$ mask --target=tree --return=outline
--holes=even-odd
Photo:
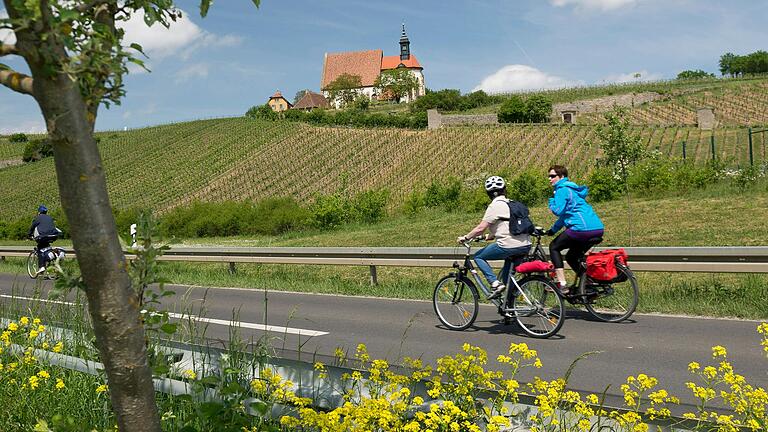
[[[262,105],[250,107],[244,116],[255,119],[274,120],[279,119],[279,114],[272,109],[267,103]]]
[[[719,70],[723,76],[727,74],[734,77],[733,64],[734,61],[737,56],[734,54],[729,52],[722,55],[719,61]]]
[[[138,303],[118,237],[106,187],[105,174],[93,134],[100,105],[119,104],[124,94],[123,80],[129,62],[144,66],[136,56],[143,51],[139,45],[123,46],[124,33],[115,23],[128,20],[133,14],[142,16],[146,24],[168,26],[181,15],[172,0],[3,0],[9,18],[0,18],[0,29],[11,29],[16,42],[3,41],[0,45],[0,57],[21,56],[31,70],[31,77],[0,63],[0,84],[14,91],[34,97],[41,110],[53,150],[61,203],[70,226],[72,240],[82,275],[82,285],[85,289],[97,344],[110,387],[110,396],[120,432],[161,431],[145,344],[145,334],[138,312]],[[212,0],[200,0],[201,17],[206,15]]]
[[[631,166],[644,157],[644,152],[640,135],[633,133],[627,115],[626,109],[615,105],[613,110],[605,113],[604,116],[606,123],[597,126],[595,131],[602,153],[601,163],[613,171],[613,175],[622,182],[627,200],[630,237],[630,246],[632,242],[632,212],[628,181]]]
[[[552,101],[543,96],[539,95],[535,95],[528,98],[525,103],[527,114],[527,121],[534,123],[542,123],[547,122],[552,111]]]
[[[714,78],[715,75],[699,69],[695,70],[685,70],[681,72],[677,75],[676,79],[681,80],[703,79],[710,78]]]
[[[380,92],[399,103],[402,98],[407,97],[412,100],[414,92],[418,89],[419,83],[415,75],[408,69],[400,68],[383,71],[376,79],[374,85]]]
[[[295,95],[293,101],[293,105],[296,105],[303,97],[309,90],[307,89],[303,89],[305,90],[299,90]]]
[[[360,76],[345,73],[338,76],[337,78],[327,85],[326,89],[329,93],[331,100],[339,102],[342,107],[354,101],[358,93],[357,89],[362,88],[362,81]]]

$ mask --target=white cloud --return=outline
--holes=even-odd
[[[0,29],[0,43],[13,44],[17,41],[14,33],[10,30],[6,29]],[[4,19],[9,17],[5,9],[0,9],[0,19]]]
[[[627,6],[631,6],[637,3],[640,0],[550,0],[551,4],[557,7],[564,7],[573,5],[577,9],[583,10],[588,9],[598,9],[604,11],[619,9]]]
[[[176,73],[176,83],[182,83],[194,78],[206,78],[209,73],[209,68],[208,64],[202,63],[197,63],[188,66],[182,69]]]
[[[555,76],[550,75],[530,66],[517,64],[504,66],[496,72],[482,80],[480,84],[475,87],[472,91],[482,90],[489,93],[497,93],[541,89],[559,88],[581,84]]]
[[[610,75],[601,80],[601,82],[608,83],[625,83],[649,81],[657,81],[663,79],[663,75],[658,73],[652,73],[645,70],[640,71],[632,72],[622,74]]]
[[[210,33],[202,29],[188,18],[188,14],[182,10],[182,17],[171,23],[169,29],[157,23],[150,27],[145,24],[142,13],[136,13],[127,21],[118,22],[118,26],[124,29],[126,34],[124,40],[126,45],[133,43],[141,45],[144,51],[151,59],[156,60],[175,55],[187,58],[193,50],[203,47],[214,47],[235,46],[242,42],[242,38],[234,35],[227,35],[221,36]]]
[[[0,127],[0,134],[5,134],[18,133],[20,132],[37,134],[46,132],[45,126],[42,120],[30,120],[26,121],[22,121],[11,126],[6,126]]]

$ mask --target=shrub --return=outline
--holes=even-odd
[[[349,200],[338,193],[333,195],[318,195],[310,208],[313,222],[316,227],[320,229],[333,229],[352,220],[353,209]]]
[[[525,103],[518,95],[512,95],[502,104],[497,114],[499,123],[523,123],[528,121],[528,115]]]
[[[370,106],[371,102],[370,98],[364,95],[358,95],[352,103],[352,108],[355,110],[364,112],[368,110]]]
[[[447,210],[454,210],[459,208],[462,188],[462,182],[457,178],[453,177],[449,177],[444,179],[434,179],[430,185],[426,189],[424,195],[424,203],[425,207],[442,207]]]
[[[385,189],[377,189],[363,192],[357,195],[354,201],[355,219],[360,222],[370,224],[380,221],[386,214],[386,206],[388,202],[389,195],[389,191]]]
[[[463,210],[474,213],[477,212],[484,211],[489,204],[490,200],[483,186],[479,185],[474,187],[465,187],[462,189],[460,201]]]
[[[122,237],[128,239],[130,235],[130,226],[135,223],[138,223],[140,214],[146,210],[139,207],[128,207],[130,208],[118,209],[113,209],[113,211],[119,235],[124,236]]]
[[[666,191],[672,188],[675,184],[675,165],[672,161],[653,157],[644,160],[632,167],[628,181],[630,187],[632,191],[644,193]]]
[[[28,141],[28,138],[26,134],[22,133],[15,133],[9,136],[9,142],[14,143],[24,143]]]
[[[256,119],[271,120],[275,120],[279,118],[278,114],[267,104],[262,104],[264,105],[254,106],[249,109],[248,110],[245,115],[246,117]]]
[[[551,195],[551,188],[545,176],[541,173],[529,169],[521,173],[508,182],[507,189],[507,194],[508,198],[521,202],[530,207],[542,203],[545,199]]]
[[[27,234],[32,223],[32,217],[19,219],[6,224],[6,237],[11,240],[27,240],[28,238]]]
[[[599,202],[612,200],[618,198],[623,192],[623,185],[620,179],[615,176],[610,168],[606,167],[598,167],[591,172],[587,181],[589,189],[589,200],[595,202]]]
[[[403,211],[406,215],[410,216],[414,216],[420,213],[425,207],[425,201],[424,192],[417,190],[412,190],[405,198],[403,204]]]
[[[300,206],[293,198],[284,197],[282,198],[269,198],[257,203],[254,209],[249,225],[249,233],[260,234],[276,235],[290,231],[304,229],[309,225],[310,219],[310,214],[308,210]]]
[[[37,139],[27,142],[25,147],[22,158],[26,162],[34,162],[53,155],[53,147],[47,139]]]
[[[535,95],[528,98],[525,102],[525,106],[528,122],[537,123],[543,123],[548,122],[552,109],[552,102],[544,96],[539,95]]]

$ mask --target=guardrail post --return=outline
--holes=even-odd
[[[375,265],[371,265],[369,266],[370,272],[370,284],[374,286],[378,285],[377,274],[377,270]]]
[[[712,160],[713,162],[716,160],[715,141],[715,137],[713,133],[710,138],[711,154]]]
[[[683,141],[682,144],[682,155],[684,160],[686,160],[686,141]]]
[[[234,262],[229,262],[228,271],[229,274],[236,274],[236,267]]]
[[[750,166],[753,166],[753,146],[752,133],[752,129],[751,126],[748,130],[749,133],[748,138],[749,150],[749,154]]]

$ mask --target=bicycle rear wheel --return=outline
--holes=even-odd
[[[516,320],[521,329],[528,335],[535,338],[547,338],[557,333],[563,325],[565,310],[562,297],[558,294],[556,285],[546,278],[539,276],[529,276],[518,282],[522,293],[517,293],[513,300],[513,312]]]
[[[463,330],[471,326],[477,318],[479,312],[478,295],[477,290],[473,283],[462,277],[454,275],[448,275],[440,280],[435,287],[433,295],[433,304],[436,315],[442,324],[452,330]]]
[[[595,294],[587,296],[585,307],[590,314],[597,319],[606,322],[619,322],[625,320],[631,316],[637,307],[639,300],[639,290],[636,279],[630,269],[621,265],[617,265],[617,270],[620,274],[618,279],[623,281],[604,285],[600,284],[588,284],[586,275],[581,279],[582,288],[582,292],[588,293],[592,292]]]
[[[39,269],[38,264],[38,260],[37,253],[34,251],[29,254],[27,261],[27,266],[28,275],[32,278],[36,278],[38,269]]]

